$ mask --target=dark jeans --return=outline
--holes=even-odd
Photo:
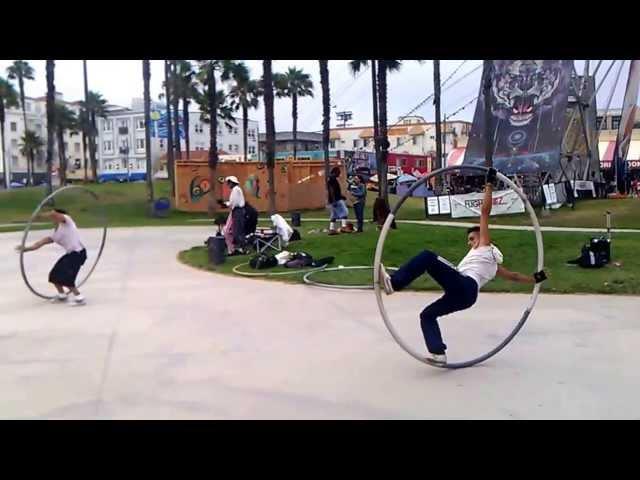
[[[234,244],[235,248],[244,248],[245,244],[245,207],[237,207],[232,210]]]
[[[444,295],[424,309],[420,314],[421,326],[428,351],[433,354],[444,354],[447,347],[443,342],[437,319],[442,316],[471,307],[477,301],[478,291],[478,284],[471,278],[463,275],[433,252],[425,250],[410,260],[391,276],[392,285],[395,291],[400,291],[425,272],[429,274],[444,290]]]
[[[364,209],[365,205],[364,202],[357,202],[359,203],[354,203],[353,206],[355,213],[357,221],[357,228],[358,232],[363,230],[364,216]]]

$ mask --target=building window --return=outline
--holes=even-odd
[[[364,138],[363,141],[363,147],[368,147],[369,143],[370,143],[370,139],[368,138]]]
[[[11,148],[14,149],[18,148],[18,143],[17,139],[12,139],[11,142]]]
[[[238,133],[238,129],[239,128],[235,127],[233,129],[233,134],[237,135]]]
[[[16,155],[12,155],[11,157],[12,167],[14,169],[18,168],[18,158]]]
[[[113,146],[111,141],[107,140],[105,140],[103,144],[103,151],[106,153],[111,153],[113,149]]]
[[[68,152],[68,142],[63,142],[64,147],[64,151],[67,152]]]
[[[15,122],[11,122],[10,125],[10,131],[12,132],[16,132],[17,130],[17,123]]]
[[[227,127],[228,129],[228,133],[231,134],[233,133],[233,128],[231,127]]]
[[[203,125],[200,123],[196,123],[194,127],[196,133],[203,133]]]
[[[164,145],[164,139],[160,139],[159,142],[160,149],[164,149],[165,148]]]
[[[41,133],[42,127],[42,125],[40,124],[36,124],[35,127],[35,129],[37,133]]]
[[[144,119],[138,119],[137,122],[137,129],[140,130],[144,130],[145,128],[145,123]]]
[[[105,132],[109,132],[112,131],[113,125],[111,120],[104,120],[103,123],[103,129]]]
[[[330,140],[330,147],[331,149],[335,149],[336,148],[335,144],[335,140]]]
[[[40,104],[36,104],[36,105],[35,109],[36,113],[41,113],[42,109],[41,110],[41,106]]]
[[[621,116],[613,116],[611,117],[612,123],[611,129],[613,130],[617,130],[619,127],[621,120]]]
[[[29,102],[25,102],[25,111],[27,112],[31,112],[31,103]]]
[[[255,133],[256,133],[254,129],[250,129],[249,131],[248,129],[248,138],[252,140],[255,140]]]
[[[136,138],[136,148],[139,150],[144,150],[145,148],[145,139],[138,138],[137,140]]]
[[[127,128],[128,126],[128,120],[126,119],[122,119],[118,120],[118,127],[121,128]]]
[[[74,164],[74,168],[76,169],[80,169],[81,167],[81,160],[77,158],[76,157]]]
[[[76,142],[74,145],[74,151],[75,153],[79,153],[80,151],[81,146],[80,143]]]
[[[358,146],[358,140],[353,140],[353,148],[357,148]]]
[[[417,145],[417,136],[413,136],[412,139],[412,143],[413,145]]]
[[[256,152],[255,146],[248,146],[248,154],[255,154]]]
[[[231,152],[233,148],[233,145],[229,144],[228,147],[229,152]]]
[[[222,129],[220,128],[218,128],[217,133],[218,136],[221,136],[222,134]]]

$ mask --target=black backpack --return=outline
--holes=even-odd
[[[250,259],[249,264],[251,268],[256,269],[263,269],[272,268],[278,265],[278,261],[276,257],[262,253],[257,255],[256,255]]]
[[[247,202],[245,202],[244,213],[244,232],[245,236],[255,233],[257,227],[258,221],[258,213],[256,209],[251,205]]]
[[[313,257],[309,254],[305,252],[295,252],[292,256],[288,262],[286,262],[285,267],[288,268],[301,268],[311,266],[313,263]]]

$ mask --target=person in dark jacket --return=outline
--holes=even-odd
[[[363,233],[364,213],[364,207],[365,209],[367,191],[361,177],[357,175],[355,176],[353,185],[350,187],[350,191],[353,197],[353,205],[357,221],[357,226],[356,233]]]
[[[345,202],[346,198],[342,194],[340,185],[338,179],[341,173],[339,167],[334,167],[331,171],[330,176],[327,182],[328,198],[329,207],[331,212],[329,235],[336,235],[339,233],[350,233],[354,230],[347,224],[348,210]],[[341,227],[339,231],[336,228],[336,223],[339,219],[341,222]]]

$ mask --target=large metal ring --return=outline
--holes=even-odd
[[[529,301],[518,323],[505,339],[492,350],[476,358],[467,361],[448,363],[441,365],[429,362],[424,354],[420,354],[405,343],[390,322],[383,300],[383,292],[379,282],[379,273],[385,241],[388,233],[397,213],[407,198],[411,196],[414,191],[433,177],[449,172],[459,170],[470,170],[487,174],[489,169],[483,166],[469,165],[460,165],[442,168],[432,172],[415,183],[398,201],[388,216],[380,233],[375,253],[373,276],[374,291],[379,309],[385,324],[391,335],[402,349],[417,360],[431,366],[448,369],[466,368],[480,363],[492,357],[502,350],[517,334],[523,327],[534,307],[542,284],[535,284]],[[509,186],[521,198],[530,217],[535,235],[537,247],[537,271],[543,270],[544,254],[542,234],[536,214],[526,196],[517,185],[498,171],[497,178]]]
[[[91,196],[100,205],[98,197],[96,193],[84,187],[73,185],[69,185],[56,190],[41,201],[34,211],[28,223],[25,228],[22,238],[20,256],[20,267],[22,276],[26,285],[31,292],[37,296],[44,299],[53,299],[55,295],[46,295],[36,290],[29,281],[26,274],[24,264],[24,249],[28,235],[31,229],[33,222],[40,213],[43,207],[49,203],[54,197],[64,191],[75,189],[83,191]],[[86,274],[75,286],[78,288],[84,285],[95,269],[99,261],[105,246],[107,231],[107,218],[103,206],[100,210],[102,221],[102,225],[103,232],[100,246],[94,262]]]

